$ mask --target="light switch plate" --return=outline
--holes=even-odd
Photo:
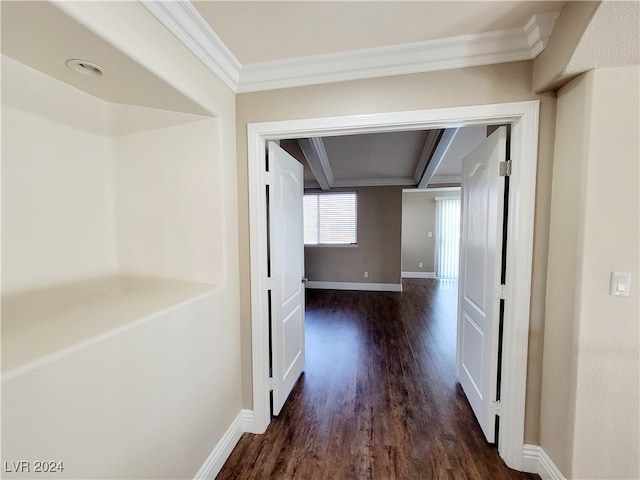
[[[612,272],[611,274],[610,295],[617,296],[629,296],[631,272]]]

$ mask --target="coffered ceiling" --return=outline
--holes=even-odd
[[[421,188],[459,184],[462,160],[470,152],[486,137],[486,126],[474,126],[442,130],[396,132],[303,139],[282,141],[280,145],[303,164],[305,187],[327,190],[368,186],[402,186],[408,188]]]

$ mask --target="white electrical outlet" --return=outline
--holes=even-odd
[[[365,271],[364,274],[364,278],[368,278],[369,274],[369,273]]]
[[[419,268],[422,268],[423,267],[423,263],[421,262],[419,262],[418,265]]]

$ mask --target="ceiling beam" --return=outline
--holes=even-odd
[[[444,132],[444,129],[437,129],[433,130],[429,130],[425,143],[417,164],[414,174],[414,183],[418,184],[424,173],[429,161],[433,154]]]
[[[330,190],[335,182],[323,142],[321,137],[313,137],[309,138],[299,139],[298,142],[313,174],[322,190]]]
[[[459,130],[459,126],[455,128],[446,129],[442,135],[434,152],[419,183],[417,188],[423,189],[426,188],[440,165],[453,142]]]

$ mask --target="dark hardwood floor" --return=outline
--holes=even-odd
[[[456,282],[450,281],[404,279],[404,293],[356,292],[313,290],[307,291],[307,358],[305,370],[279,416],[274,419],[264,435],[244,434],[217,479],[382,479],[492,479],[536,479],[540,477],[514,471],[505,466],[494,447],[487,444],[455,377]]]

